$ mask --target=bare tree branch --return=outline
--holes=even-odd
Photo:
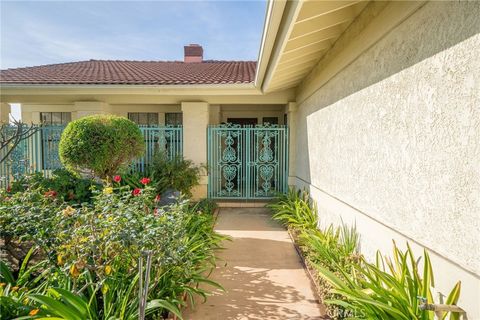
[[[15,148],[19,145],[20,142],[30,137],[40,130],[41,125],[28,125],[23,123],[19,120],[13,119],[12,123],[1,123],[0,126],[0,163],[6,161]]]

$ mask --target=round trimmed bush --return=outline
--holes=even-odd
[[[69,123],[63,132],[61,138],[59,145],[59,154],[61,162],[68,170],[78,172],[89,171],[98,177],[103,178],[111,177],[123,166],[142,154],[144,150],[144,140],[141,131],[135,123],[123,117],[108,115],[94,115],[82,118]]]

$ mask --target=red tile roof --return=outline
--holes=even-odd
[[[112,84],[135,85],[171,85],[194,84],[216,84],[249,83],[254,81],[256,66],[256,62],[252,61],[204,61],[200,63],[187,63],[176,61],[124,61],[102,60],[85,61],[10,69],[0,70],[0,83],[5,84]]]

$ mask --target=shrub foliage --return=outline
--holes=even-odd
[[[82,171],[87,171],[101,178],[107,178],[111,177],[123,166],[142,154],[144,147],[144,141],[140,130],[135,123],[123,117],[111,115],[92,115],[76,120],[68,124],[62,134],[59,146],[59,152],[60,158],[63,164],[67,169],[75,172]]]
[[[71,172],[64,169],[57,169],[52,172],[51,177],[44,177],[43,173],[37,172],[31,175],[24,176],[17,180],[12,182],[11,186],[9,191],[12,193],[23,192],[29,189],[37,189],[44,192],[52,191],[56,193],[56,197],[66,202],[77,203],[90,202],[92,195],[92,187],[98,187],[98,185],[93,181],[89,179],[83,179]]]
[[[176,190],[189,197],[191,196],[191,189],[195,186],[199,184],[200,167],[194,165],[192,161],[186,160],[182,157],[178,156],[173,159],[169,159],[163,154],[159,154],[154,160],[150,168],[152,177],[155,182],[157,192],[161,194],[170,188]]]

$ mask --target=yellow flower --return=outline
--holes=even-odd
[[[67,217],[68,216],[72,216],[75,211],[75,209],[70,206],[68,206],[63,210],[62,211],[63,215]]]
[[[7,283],[1,282],[0,285],[0,287],[4,287],[6,284]]]
[[[109,288],[110,287],[106,284],[105,283],[102,287],[102,294],[104,294],[104,295],[108,292]]]
[[[80,273],[75,264],[71,264],[73,265],[70,268],[70,273],[74,278],[75,276],[75,278],[79,276]]]
[[[110,274],[112,270],[111,266],[107,265],[105,268],[105,274],[108,275]]]
[[[63,262],[63,257],[60,253],[57,257],[57,264],[59,265],[63,265],[64,261]]]
[[[106,194],[112,194],[113,192],[113,188],[111,187],[107,187],[103,189],[103,193]]]
[[[29,316],[32,316],[37,315],[40,310],[38,309],[33,309],[29,312]]]
[[[12,293],[13,292],[18,291],[19,287],[17,286],[15,286],[11,288]]]

